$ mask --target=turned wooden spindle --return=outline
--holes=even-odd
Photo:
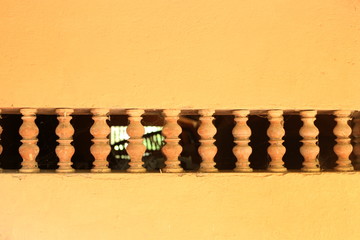
[[[108,118],[107,114],[109,113],[109,109],[92,109],[91,112],[93,115],[92,119],[94,120],[94,123],[90,129],[90,133],[95,137],[92,140],[93,144],[90,149],[91,153],[94,157],[93,167],[90,172],[100,173],[104,173],[112,171],[108,166],[109,164],[107,160],[107,156],[108,156],[111,150],[108,137],[110,133],[110,128],[106,121]]]
[[[40,171],[40,170],[36,161],[36,158],[39,153],[39,148],[37,145],[37,141],[38,141],[37,137],[39,130],[35,123],[36,116],[37,110],[35,109],[21,109],[20,111],[23,116],[22,117],[23,122],[19,130],[19,134],[21,135],[22,139],[22,144],[19,149],[19,152],[23,160],[21,164],[23,164],[19,171],[23,173],[35,173]]]
[[[268,153],[271,159],[270,164],[269,162],[268,170],[272,172],[284,172],[288,170],[284,167],[284,163],[282,159],[287,149],[283,145],[283,136],[285,135],[285,131],[283,125],[284,124],[283,119],[283,110],[268,110],[268,117],[270,124],[269,128],[267,129],[267,133],[269,140],[270,145],[267,150]]]
[[[302,136],[303,140],[300,141],[304,144],[300,148],[300,152],[304,158],[302,171],[311,172],[316,172],[320,171],[318,157],[320,150],[319,146],[317,145],[318,139],[319,129],[315,126],[314,121],[316,120],[317,110],[308,110],[300,112],[301,118],[303,125],[300,130],[300,135]]]
[[[351,111],[345,110],[339,110],[334,112],[335,120],[337,123],[333,131],[336,137],[336,144],[334,147],[334,151],[338,158],[336,162],[337,166],[335,168],[336,171],[350,171],[354,170],[349,157],[353,149],[351,142],[350,136],[352,131],[351,127],[347,124],[350,119]]]
[[[72,167],[71,158],[75,152],[75,148],[70,144],[73,140],[74,129],[69,121],[73,118],[70,115],[75,111],[72,109],[57,109],[56,112],[58,115],[57,120],[58,118],[59,123],[55,131],[59,139],[56,141],[60,144],[56,147],[55,151],[59,159],[58,166],[59,166],[56,172],[65,173],[73,172],[75,171]]]
[[[254,171],[250,167],[249,157],[252,152],[252,148],[247,144],[251,141],[249,139],[251,135],[251,128],[247,125],[248,117],[250,110],[237,110],[232,112],[235,117],[236,124],[232,131],[233,137],[234,135],[236,145],[233,149],[233,152],[237,159],[236,166],[234,171],[239,172],[249,172]]]
[[[353,167],[354,165],[355,170],[360,170],[360,112],[356,112],[353,116],[353,120],[354,124],[352,134],[354,138],[353,141],[354,145],[353,147],[353,151],[355,158],[353,162]]]
[[[201,144],[198,150],[202,160],[199,171],[202,172],[216,172],[219,170],[215,166],[214,158],[217,152],[217,147],[214,145],[215,139],[213,138],[217,131],[216,127],[214,126],[212,121],[214,120],[213,114],[216,112],[213,110],[199,110],[200,118],[200,126],[198,129],[198,133],[202,139],[199,140]]]
[[[2,153],[3,149],[1,140],[1,136],[3,129],[1,125],[0,126],[0,156]],[[1,118],[1,108],[0,110],[0,120]],[[0,172],[2,172],[3,171],[1,167],[0,168]]]
[[[126,131],[130,138],[128,139],[129,143],[126,148],[127,153],[130,157],[130,161],[129,163],[130,167],[126,170],[129,172],[138,173],[142,172],[146,172],[146,170],[143,166],[144,162],[143,163],[142,158],[146,150],[146,148],[143,142],[143,137],[145,130],[141,122],[142,118],[142,114],[144,114],[144,110],[136,109],[132,109],[125,111],[129,116],[129,120],[130,122],[126,130]]]
[[[172,109],[166,109],[168,110],[163,110],[163,114],[165,119],[165,123],[163,128],[162,133],[165,138],[165,142],[166,144],[162,147],[162,151],[166,158],[165,164],[166,166],[162,170],[169,173],[176,173],[183,172],[183,168],[180,165],[179,157],[182,151],[182,147],[179,143],[180,139],[179,136],[182,131],[182,129],[177,122],[179,118],[180,110]]]

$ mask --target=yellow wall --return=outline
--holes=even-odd
[[[339,173],[305,174],[295,173],[285,175],[260,173],[246,174],[226,173],[194,175],[186,174],[182,176],[170,174],[73,174],[66,175],[57,174],[0,174],[0,202],[0,240],[59,240],[68,239],[75,240],[90,239],[123,240],[144,239],[155,240],[182,239],[227,240],[250,239],[322,239],[326,240],[349,239],[360,239],[359,223],[360,219],[360,206],[359,202],[360,190],[358,186],[360,173]]]
[[[156,0],[150,1],[128,0],[34,0],[30,1],[10,0],[0,0],[0,76],[1,82],[0,107],[118,107],[167,108],[171,107],[190,108],[240,108],[263,109],[275,108],[294,109],[336,109],[341,108],[360,109],[360,102],[357,94],[360,90],[360,2],[355,0],[305,0],[301,1],[279,0],[264,1],[256,0],[228,1],[202,0]]]
[[[99,107],[122,108],[215,108],[220,109],[239,108],[262,109],[276,108],[291,109],[360,109],[359,93],[360,89],[360,2],[353,0],[309,0],[297,1],[273,0],[269,1],[251,0],[236,1],[188,0],[119,1],[111,0],[34,0],[30,1],[0,0],[0,107],[67,107],[82,108]],[[0,240],[47,239],[227,239],[359,239],[360,201],[359,174],[338,174],[332,173],[309,175],[296,174],[278,175],[256,174],[221,174],[199,176],[188,174],[184,176],[159,174],[79,174],[68,175],[50,174],[31,174],[0,174]]]

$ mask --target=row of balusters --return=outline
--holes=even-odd
[[[350,171],[355,170],[349,158],[353,150],[356,156],[360,159],[360,118],[355,118],[355,124],[353,132],[348,123],[352,116],[353,112],[348,110],[338,110],[333,112],[337,124],[333,130],[336,140],[334,151],[337,156],[335,171]],[[89,150],[94,157],[93,167],[90,172],[99,173],[111,172],[107,159],[111,149],[109,141],[110,128],[107,123],[109,109],[91,109],[94,123],[90,129],[93,144]],[[166,159],[162,172],[179,173],[184,171],[180,164],[179,157],[182,151],[179,136],[183,130],[177,122],[182,111],[175,109],[167,109],[162,111],[165,123],[162,130],[165,142],[162,151]],[[19,149],[22,160],[22,166],[19,171],[23,173],[35,173],[40,171],[37,165],[36,158],[39,153],[38,141],[37,137],[39,130],[35,123],[37,109],[27,108],[20,110],[23,122],[19,130],[22,144]],[[299,112],[303,125],[300,130],[302,146],[300,148],[300,152],[304,159],[301,171],[310,172],[318,172],[321,168],[318,159],[319,152],[318,139],[319,131],[315,124],[317,110],[305,110]],[[70,122],[72,118],[73,109],[55,109],[59,123],[56,129],[56,133],[59,139],[55,150],[59,160],[56,172],[65,173],[75,172],[71,159],[76,150],[72,145],[74,130]],[[130,138],[126,150],[130,158],[129,167],[126,171],[137,173],[146,172],[142,158],[146,150],[143,140],[144,128],[141,122],[145,110],[137,109],[125,110],[129,120],[127,131]],[[200,144],[198,151],[202,159],[199,170],[201,172],[217,172],[214,159],[217,152],[217,148],[214,143],[217,130],[213,123],[215,110],[207,109],[198,111],[200,118],[200,124],[198,131]],[[266,115],[270,123],[267,133],[270,145],[267,149],[268,154],[271,160],[267,170],[273,172],[286,172],[287,170],[284,166],[283,157],[286,151],[283,142],[285,131],[283,124],[283,110],[269,110]],[[235,172],[249,172],[253,171],[250,166],[249,157],[253,151],[249,145],[251,133],[251,128],[247,125],[249,110],[233,110],[232,114],[236,123],[232,131],[235,144],[233,152],[237,159]],[[353,148],[350,136],[352,132],[354,137],[355,147]],[[3,150],[0,144],[0,155]],[[0,126],[0,135],[2,128]]]

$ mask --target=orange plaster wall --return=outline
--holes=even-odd
[[[274,0],[268,1],[246,0],[242,1],[182,0],[127,1],[103,0],[34,0],[30,1],[0,0],[0,107],[41,107],[180,108],[239,108],[262,109],[276,108],[293,109],[360,109],[359,93],[360,89],[360,2],[355,0],[310,0],[296,1]],[[219,173],[215,175],[189,175],[87,174],[60,175],[56,174],[0,174],[0,240],[45,239],[70,239],[207,239],[359,239],[360,206],[359,177],[359,173],[337,174],[333,173],[309,175],[295,174],[280,175]]]
[[[0,107],[59,107],[162,108],[215,108],[219,109],[238,108],[263,109],[275,108],[294,109],[360,109],[360,102],[356,93],[360,92],[360,2],[356,0],[305,0],[301,1],[275,0],[268,1],[248,0],[241,1],[189,0],[180,1],[170,0],[141,1],[135,0],[74,0],[34,0],[30,1],[0,0],[0,78],[1,84]]]
[[[84,239],[129,240],[141,239],[152,240],[184,239],[215,240],[236,240],[241,239],[262,240],[273,239],[296,240],[311,239],[318,240],[359,239],[360,206],[359,202],[360,190],[358,186],[360,173],[278,174],[254,173],[250,174],[228,173],[206,174],[117,174],[16,174],[6,173],[0,175],[0,203],[0,240],[80,240]]]

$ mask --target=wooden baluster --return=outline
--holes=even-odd
[[[37,110],[35,109],[21,109],[22,117],[23,122],[19,130],[22,140],[21,139],[22,144],[19,149],[19,152],[23,160],[22,163],[22,167],[19,171],[23,173],[35,173],[40,171],[40,170],[36,161],[36,158],[39,153],[39,148],[37,145],[37,141],[38,141],[37,137],[39,130],[35,123],[36,116]]]
[[[214,145],[215,139],[213,138],[217,131],[215,127],[212,122],[215,117],[212,117],[215,112],[214,110],[200,110],[199,113],[201,115],[200,119],[201,123],[198,129],[198,133],[202,139],[199,140],[201,144],[198,150],[199,153],[202,158],[202,163],[201,161],[199,172],[216,172],[219,170],[215,166],[214,158],[217,152],[217,147]]]
[[[177,122],[179,118],[180,110],[170,109],[166,110],[163,110],[163,114],[165,119],[165,123],[163,128],[162,133],[165,138],[165,144],[162,148],[162,152],[167,157],[165,162],[166,166],[163,170],[164,172],[175,173],[183,172],[183,168],[180,165],[179,157],[182,151],[182,147],[179,143],[180,139],[179,136],[182,131],[182,129]]]
[[[351,111],[345,110],[339,110],[334,112],[335,120],[337,124],[333,130],[333,132],[337,138],[336,139],[337,144],[334,147],[334,151],[339,159],[336,161],[337,165],[335,168],[336,171],[350,171],[354,170],[349,157],[353,149],[351,144],[351,140],[349,137],[352,131],[351,127],[347,124],[350,119]]]
[[[59,138],[57,141],[59,144],[55,150],[57,155],[59,159],[58,166],[59,166],[56,172],[65,173],[70,173],[76,171],[70,166],[72,165],[71,158],[75,152],[75,148],[70,144],[73,140],[74,129],[69,121],[73,118],[70,115],[75,111],[72,109],[57,109],[56,112],[58,115],[57,120],[58,118],[59,123],[56,129],[56,133]]]
[[[2,153],[3,149],[1,140],[1,136],[3,129],[1,125],[0,126],[0,156]],[[0,166],[0,172],[4,171],[3,170]],[[1,118],[1,108],[0,110],[0,120]]]
[[[282,159],[287,149],[281,144],[284,142],[282,139],[285,134],[285,131],[283,126],[284,122],[283,121],[283,110],[269,110],[268,113],[268,118],[270,122],[270,125],[267,131],[267,134],[270,139],[269,141],[270,145],[267,150],[268,153],[271,158],[269,165],[268,170],[272,172],[284,172],[288,170],[284,167],[284,163]]]
[[[146,148],[143,142],[143,137],[145,130],[141,122],[142,118],[142,114],[144,114],[144,110],[136,109],[131,109],[126,111],[129,116],[129,120],[130,122],[126,130],[126,131],[129,136],[129,143],[126,148],[127,153],[130,157],[130,161],[129,163],[130,167],[126,170],[129,172],[138,173],[142,172],[146,172],[146,170],[143,166],[144,162],[143,163],[142,158],[146,150]]]
[[[303,125],[300,130],[300,134],[304,139],[300,141],[304,144],[300,148],[300,152],[304,158],[303,166],[302,171],[311,172],[316,172],[320,171],[318,157],[320,150],[317,144],[319,131],[317,127],[315,126],[314,121],[316,120],[317,110],[310,110],[306,111],[300,111],[301,118]]]
[[[95,137],[92,140],[93,144],[90,149],[92,155],[94,156],[95,160],[92,164],[94,165],[90,172],[103,173],[109,172],[112,170],[108,166],[109,164],[107,160],[107,156],[108,156],[111,150],[108,137],[110,133],[110,128],[106,121],[108,118],[107,114],[109,113],[109,109],[92,109],[91,112],[93,115],[92,119],[94,120],[94,123],[90,129],[90,133]]]
[[[354,138],[353,143],[354,141],[353,151],[355,158],[353,162],[353,167],[354,165],[355,170],[360,170],[360,113],[359,111],[354,114],[354,116],[353,120],[354,124],[352,134]]]
[[[234,135],[236,145],[233,149],[233,152],[237,159],[235,171],[238,172],[252,172],[253,170],[249,166],[250,163],[248,159],[252,152],[252,148],[247,144],[251,141],[249,139],[251,135],[251,128],[247,125],[248,117],[250,110],[237,110],[232,112],[235,116],[235,120],[236,124],[232,131],[233,137]]]

